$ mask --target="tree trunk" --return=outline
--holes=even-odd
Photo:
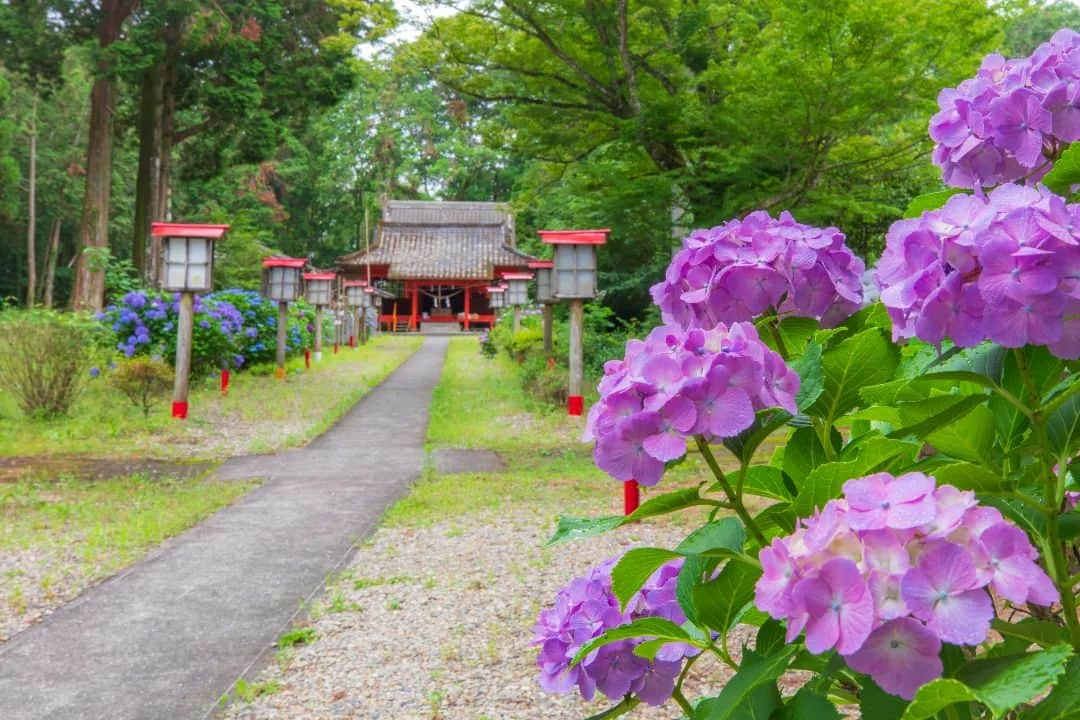
[[[151,221],[162,219],[157,203],[160,198],[157,187],[160,177],[161,126],[163,81],[163,66],[157,62],[144,75],[141,89],[139,127],[139,155],[136,187],[132,244],[132,261],[141,277],[146,278],[149,270],[146,257]]]
[[[49,245],[46,252],[46,268],[43,291],[43,303],[45,307],[52,308],[54,303],[53,301],[56,269],[58,261],[61,226],[61,220],[57,218],[54,222],[50,237]]]
[[[28,307],[33,307],[36,302],[37,276],[36,239],[36,209],[37,149],[38,131],[36,118],[38,99],[35,91],[30,115],[29,136],[30,145],[29,154],[27,248],[28,279],[26,297],[26,303]]]
[[[91,90],[89,132],[86,171],[86,186],[76,239],[77,257],[72,306],[77,309],[101,310],[104,304],[105,274],[101,265],[107,258],[100,255],[92,257],[93,251],[109,251],[108,227],[111,186],[114,97],[116,88],[111,76],[108,55],[101,51],[96,66],[96,78]],[[99,50],[104,51],[120,37],[123,25],[138,4],[138,0],[100,0],[100,20],[97,30]]]
[[[78,256],[76,266],[75,287],[72,300],[73,308],[100,311],[104,301],[104,269],[100,264],[106,259],[100,256],[92,257],[87,251],[108,250],[108,224],[111,189],[112,111],[115,89],[113,82],[106,78],[98,78],[92,87],[85,193],[77,237]]]
[[[158,135],[157,178],[154,186],[155,198],[153,202],[155,213],[151,220],[171,220],[171,163],[175,124],[176,91],[178,52],[173,44],[168,44],[166,52],[165,61],[161,69],[161,98]],[[158,287],[160,280],[161,238],[151,238],[150,261],[150,278],[153,286]]]

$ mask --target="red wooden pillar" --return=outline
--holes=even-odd
[[[411,306],[410,330],[417,330],[419,321],[419,289],[417,285],[412,285]]]
[[[464,330],[470,330],[471,297],[471,287],[467,285],[464,288],[464,311],[465,315],[464,324]]]

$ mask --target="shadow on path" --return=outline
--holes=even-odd
[[[215,473],[222,479],[265,478],[266,482],[232,505],[170,541],[131,568],[92,589],[0,647],[0,717],[4,720],[68,719],[117,720],[180,720],[204,718],[227,689],[280,635],[300,607],[348,557],[356,541],[373,531],[384,509],[403,495],[422,470],[431,393],[441,374],[448,339],[430,336],[412,357],[353,407],[336,426],[302,450],[274,456],[252,456],[229,460]]]

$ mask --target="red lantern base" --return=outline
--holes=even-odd
[[[640,491],[639,486],[636,480],[624,481],[624,514],[629,515],[638,509],[640,502]]]
[[[350,348],[354,348],[356,347],[355,336],[350,334],[349,339],[349,344]]]
[[[311,364],[311,351],[306,349],[304,354],[305,362],[305,368],[310,370]]]
[[[188,414],[188,402],[184,401],[174,401],[172,404],[172,417],[175,419],[186,419]]]
[[[221,375],[221,381],[220,386],[222,395],[225,396],[228,394],[228,389],[230,381],[230,372],[227,368],[222,370]]]
[[[583,396],[568,396],[568,414],[571,416],[581,416],[583,413],[584,401]]]

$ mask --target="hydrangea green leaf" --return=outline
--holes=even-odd
[[[612,591],[623,608],[658,568],[665,563],[680,556],[677,552],[660,548],[646,548],[632,548],[622,557],[612,570]]]
[[[719,695],[702,701],[695,710],[691,720],[733,720],[737,718],[768,718],[781,702],[775,683],[799,648],[794,645],[787,645],[770,654],[762,656],[752,651],[746,650],[739,670],[728,681]]]

